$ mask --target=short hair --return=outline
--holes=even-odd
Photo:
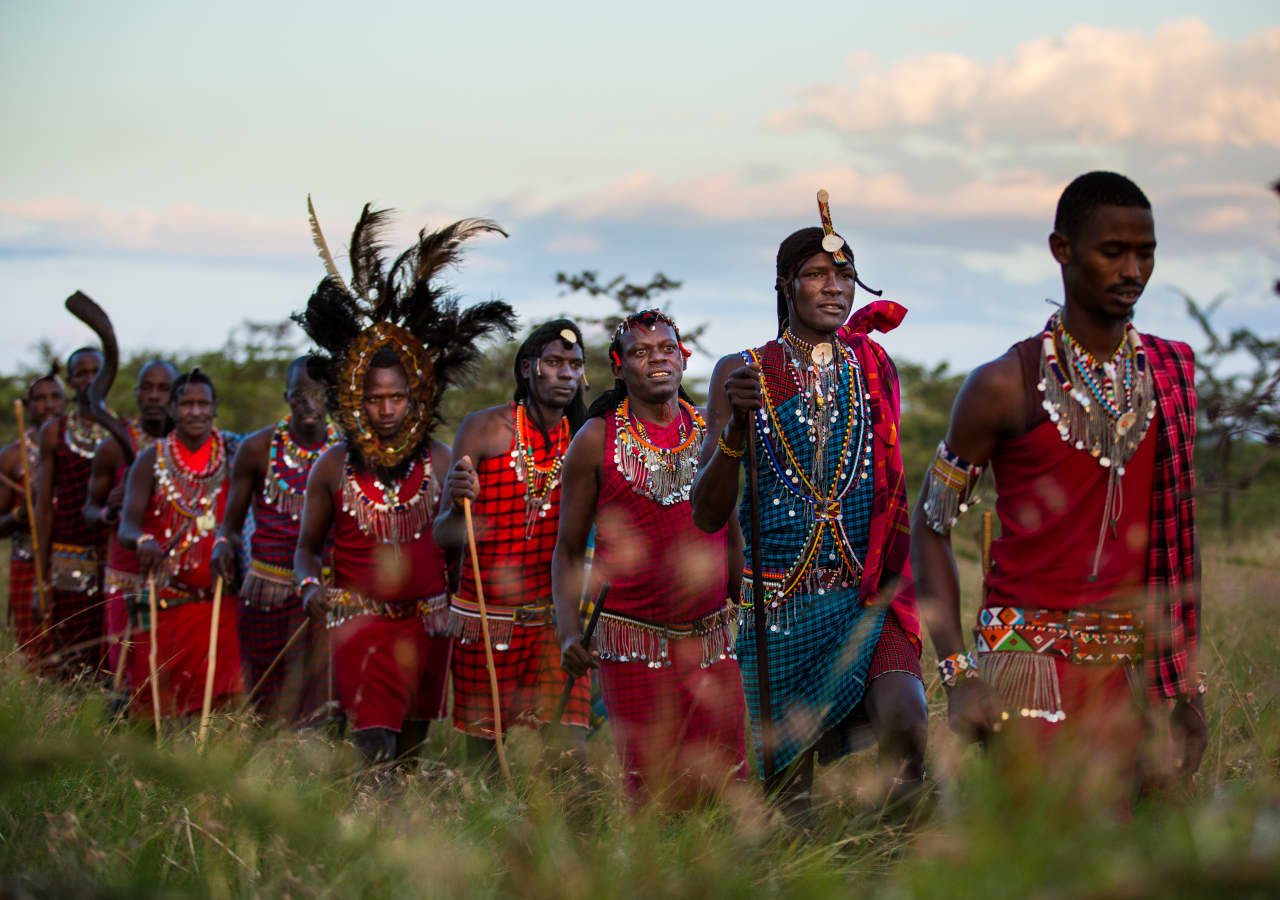
[[[286,371],[286,382],[291,381],[298,372],[300,371],[313,380],[322,381],[322,379],[316,379],[312,372],[314,367],[312,354],[305,354],[294,359],[289,365]]]
[[[102,352],[100,348],[86,345],[78,348],[69,354],[66,365],[69,372],[73,365],[75,359],[79,356],[86,353],[92,353],[96,355],[103,356]]]
[[[1076,237],[1093,212],[1099,207],[1110,206],[1151,209],[1150,201],[1143,192],[1133,181],[1117,173],[1105,171],[1094,171],[1079,176],[1066,187],[1058,201],[1054,222],[1054,230],[1070,239]]]
[[[156,359],[151,359],[140,366],[138,372],[138,383],[140,384],[145,374],[151,369],[158,366],[165,368],[174,379],[179,376],[179,371],[176,365],[168,360]]]
[[[190,385],[206,385],[209,389],[212,401],[216,404],[217,400],[216,390],[212,381],[202,370],[197,367],[178,376],[172,384],[170,396],[171,402],[177,402],[184,389]]]

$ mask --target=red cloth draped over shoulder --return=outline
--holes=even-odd
[[[898,327],[908,310],[894,301],[878,300],[857,309],[838,333],[856,353],[872,398],[874,493],[868,548],[861,581],[860,592],[863,602],[869,604],[878,602],[885,587],[892,583],[894,591],[891,609],[918,652],[921,646],[919,617],[910,570],[910,514],[899,438],[900,392],[896,367],[884,349],[869,336],[872,331],[887,332]]]

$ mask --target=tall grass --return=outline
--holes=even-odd
[[[246,720],[221,716],[205,755],[196,752],[192,728],[174,727],[159,748],[141,726],[108,722],[103,694],[91,685],[69,688],[32,677],[5,648],[0,687],[0,894],[25,890],[35,895],[358,896],[510,896],[578,898],[677,896],[1096,897],[1280,896],[1280,608],[1280,532],[1243,544],[1206,547],[1206,641],[1211,739],[1200,777],[1188,794],[1140,804],[1130,818],[1081,800],[1077,784],[1050,769],[1034,794],[1013,794],[976,749],[962,747],[945,728],[941,693],[929,678],[932,716],[930,763],[938,794],[932,809],[909,826],[869,809],[873,762],[866,753],[819,772],[821,812],[809,832],[791,831],[746,787],[714,806],[681,815],[630,814],[622,803],[610,745],[602,735],[592,740],[590,776],[555,784],[538,771],[536,738],[521,732],[512,737],[515,791],[462,763],[460,742],[440,725],[421,766],[373,782],[353,777],[355,759],[344,743],[324,734],[261,730]],[[966,585],[976,584],[976,568],[965,562]]]

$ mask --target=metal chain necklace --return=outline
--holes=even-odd
[[[616,429],[614,464],[635,492],[666,507],[689,500],[693,480],[698,468],[698,455],[705,430],[705,422],[696,409],[683,399],[679,399],[678,444],[671,448],[658,447],[651,440],[643,423],[629,414],[629,399],[624,398],[615,411]]]

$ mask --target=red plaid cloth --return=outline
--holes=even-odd
[[[721,788],[727,781],[747,779],[745,722],[746,708],[738,662],[728,658],[701,669],[702,647],[699,638],[670,641],[670,665],[653,668],[641,663],[602,661],[599,671],[601,687],[616,749],[623,768],[627,793],[635,800],[646,798],[681,799]]]
[[[397,619],[372,615],[358,615],[329,630],[335,691],[353,731],[378,727],[399,732],[406,720],[426,721],[443,717],[452,643],[449,637],[428,635],[420,616]]]
[[[477,550],[487,605],[514,606],[539,602],[551,598],[550,564],[557,532],[561,491],[558,485],[545,497],[551,508],[534,519],[532,535],[526,539],[526,516],[525,483],[518,480],[511,453],[517,448],[514,434],[509,452],[480,460],[476,466],[481,490],[473,505]],[[556,448],[545,444],[540,434],[533,429],[534,457],[539,468],[551,465],[557,456]],[[468,601],[476,600],[472,565],[463,567],[458,595]]]
[[[57,438],[53,461],[54,470],[52,495],[53,521],[49,541],[79,546],[94,546],[105,542],[108,531],[106,526],[88,523],[83,515],[93,461],[74,453],[66,444],[66,415],[58,420]]]
[[[1146,675],[1148,690],[1157,698],[1176,698],[1192,694],[1196,687],[1200,599],[1196,560],[1197,544],[1193,455],[1196,433],[1195,355],[1187,344],[1145,334],[1141,336],[1153,377],[1159,412],[1146,582],[1152,598],[1146,624],[1148,643]]]
[[[871,661],[867,679],[868,686],[876,677],[893,672],[907,673],[922,680],[922,673],[919,648],[898,621],[892,609],[885,620],[875,649]]]
[[[209,656],[209,636],[213,607],[212,600],[201,600],[159,611],[157,634],[158,681],[162,715],[169,717],[189,715],[201,711]],[[214,689],[214,703],[236,696],[244,691],[237,631],[237,600],[224,593],[220,611]],[[126,660],[126,677],[132,697],[131,715],[136,718],[149,718],[153,715],[149,676],[149,630],[136,630],[132,633]]]
[[[254,698],[254,708],[259,714],[287,721],[302,721],[316,711],[325,699],[327,675],[325,661],[313,648],[316,643],[323,640],[323,629],[310,624],[297,596],[277,607],[267,608],[242,604],[238,611],[239,634],[246,689],[251,691],[262,679],[263,675],[304,622],[308,622],[305,632],[293,645],[262,684]]]
[[[36,590],[34,562],[16,553],[11,553],[9,575],[9,606],[12,616],[16,643],[31,667],[37,667],[48,652],[48,639],[43,636],[39,614],[33,605]]]
[[[498,683],[503,727],[507,729],[516,726],[535,728],[550,722],[561,694],[565,676],[559,665],[560,653],[553,624],[537,626],[513,626],[508,648],[493,652]],[[492,695],[486,664],[483,641],[454,644],[451,668],[453,679],[453,724],[456,729],[472,736],[493,739]],[[590,678],[581,678],[576,681],[562,719],[564,725],[587,727],[590,709]]]
[[[905,476],[899,440],[900,405],[899,384],[896,368],[885,350],[868,336],[871,331],[887,332],[897,327],[908,311],[899,304],[882,300],[869,303],[853,313],[839,333],[854,351],[862,368],[872,402],[874,493],[868,546],[860,587],[862,601],[868,604],[880,601],[880,592],[889,585],[894,589],[891,609],[918,653],[920,649],[920,623],[910,571],[910,508],[907,501]]]

